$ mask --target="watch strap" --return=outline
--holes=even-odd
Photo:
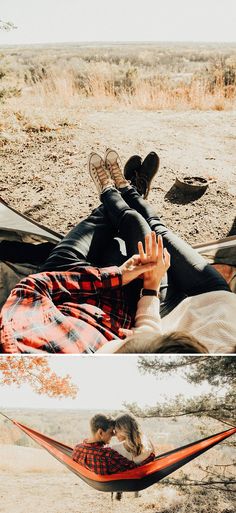
[[[154,289],[150,289],[142,288],[140,294],[140,298],[144,296],[154,296],[159,297],[159,293],[158,291]]]

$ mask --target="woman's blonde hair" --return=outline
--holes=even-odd
[[[137,333],[128,337],[124,344],[117,352],[120,353],[193,353],[208,353],[208,349],[195,338],[195,337],[184,332],[178,331],[163,335],[150,333]]]
[[[168,334],[161,337],[160,346],[156,352],[163,353],[208,353],[207,348],[197,340],[194,336],[187,334],[183,332],[173,332]]]
[[[128,451],[134,456],[140,455],[143,449],[142,439],[142,435],[139,424],[133,416],[129,414],[123,414],[115,419],[115,428],[121,429],[126,437],[125,444]]]

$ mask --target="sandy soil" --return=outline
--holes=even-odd
[[[64,127],[60,131],[52,130],[41,133],[30,131],[1,140],[0,177],[0,195],[14,207],[38,221],[62,233],[67,231],[86,215],[98,204],[98,197],[87,171],[87,159],[89,152],[93,150],[103,153],[106,147],[113,147],[119,150],[123,164],[133,154],[138,153],[144,157],[152,149],[159,153],[161,161],[160,170],[154,182],[149,198],[152,204],[170,226],[191,243],[195,243],[226,236],[230,231],[234,222],[236,201],[236,168],[235,164],[236,112],[167,112],[119,111],[113,112],[95,111],[81,112],[80,122],[72,127]],[[181,176],[187,175],[213,177],[215,180],[201,198],[184,197],[174,186],[176,175]]]
[[[20,473],[18,472],[34,473],[45,472],[50,473],[50,472],[59,474],[67,472],[66,471],[65,467],[62,465],[49,454],[47,452],[37,448],[27,447],[23,447],[15,445],[8,444],[0,445],[1,462],[0,467],[1,472],[7,472]]]
[[[104,493],[93,490],[89,490],[86,484],[76,478],[73,474],[64,476],[65,475],[38,474],[36,473],[32,475],[1,474],[1,479],[0,490],[2,501],[0,508],[0,513],[25,513],[28,511],[34,511],[34,513],[66,513],[70,511],[70,513],[110,513],[114,512],[131,513],[135,513],[145,511],[150,511],[155,512],[155,505],[159,504],[162,495],[163,500],[163,492],[159,493],[156,489],[152,493],[152,497],[150,501],[150,492],[146,491],[142,492],[142,496],[136,499],[133,494],[126,494],[121,502],[115,501],[112,503],[110,493]],[[169,495],[174,493],[169,489]],[[6,482],[7,484],[7,493],[6,490]]]

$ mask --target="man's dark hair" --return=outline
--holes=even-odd
[[[90,421],[90,426],[92,433],[96,433],[99,429],[103,429],[101,430],[106,431],[111,428],[114,427],[115,423],[115,421],[110,417],[106,416],[102,414],[97,414],[93,416]]]

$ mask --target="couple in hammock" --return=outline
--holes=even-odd
[[[135,468],[139,465],[148,463],[153,460],[155,456],[153,444],[141,431],[139,424],[133,416],[128,414],[123,414],[116,418],[115,420],[102,414],[97,414],[90,419],[90,438],[75,446],[72,456],[73,460],[96,473],[102,475],[118,473],[124,471]],[[113,436],[117,438],[116,442],[110,443]]]
[[[145,199],[150,189],[150,184],[159,166],[159,158],[153,151],[142,161],[139,156],[132,156],[125,166],[123,174],[119,156],[115,150],[107,149],[104,158],[93,152],[89,158],[89,171],[98,191],[101,203],[88,217],[71,230],[68,234],[52,251],[39,273],[23,279],[13,290],[2,310],[1,327],[1,351],[7,353],[95,353],[230,353],[235,352],[236,329],[235,316],[236,298],[221,275],[193,248],[168,229]],[[117,236],[125,242],[127,258],[122,261],[115,245]]]

